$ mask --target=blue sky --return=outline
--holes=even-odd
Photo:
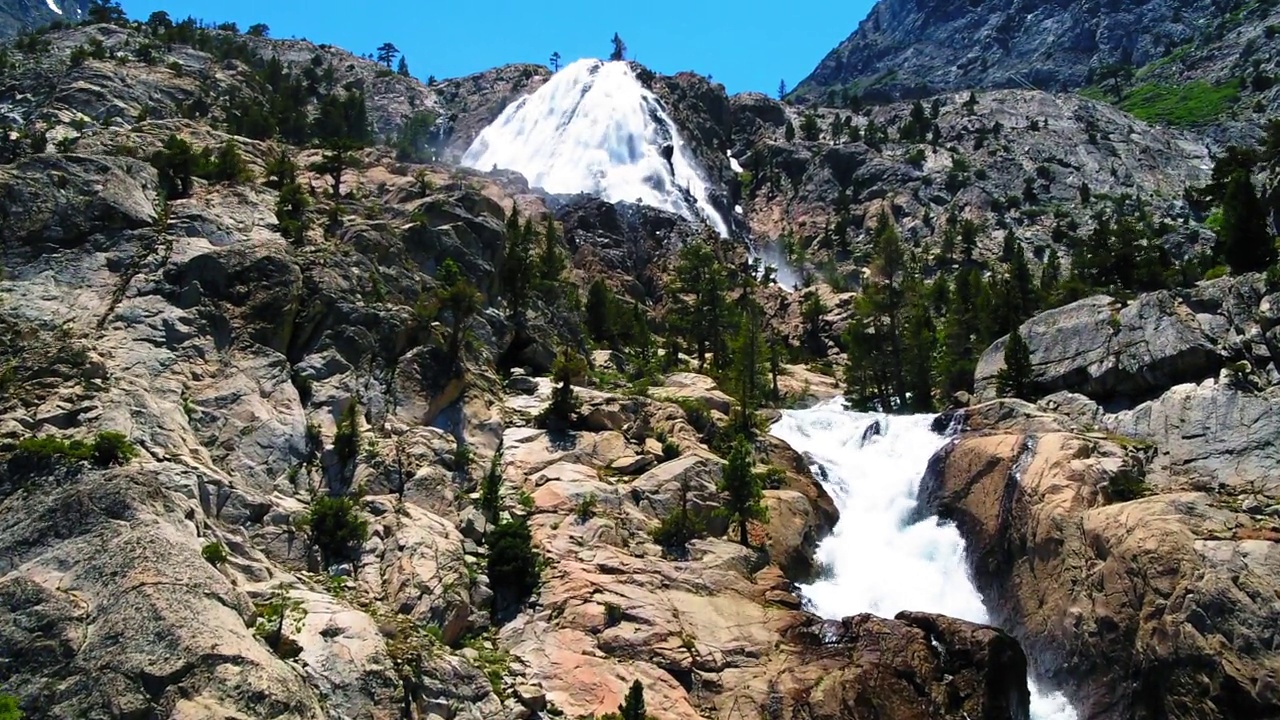
[[[235,21],[243,28],[258,21],[270,25],[273,37],[296,37],[337,45],[364,55],[388,40],[405,52],[414,76],[456,77],[510,62],[546,62],[554,50],[567,60],[608,55],[612,34],[617,31],[629,47],[631,57],[664,74],[688,69],[712,76],[732,93],[750,90],[774,93],[781,78],[791,87],[805,77],[831,48],[850,35],[869,10],[873,0],[797,0],[786,4],[775,0],[645,0],[641,2],[605,2],[585,0],[384,0],[380,3],[324,0],[120,0],[127,13],[140,19],[161,8],[177,19],[192,15],[209,21]]]

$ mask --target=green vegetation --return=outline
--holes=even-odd
[[[202,548],[201,552],[203,559],[215,567],[220,566],[228,562],[229,556],[225,547],[222,543],[216,541],[205,544]]]
[[[681,475],[679,487],[679,506],[662,519],[659,526],[652,531],[651,535],[656,543],[669,553],[678,557],[685,553],[689,542],[705,535],[705,528],[700,518],[692,514],[689,509],[689,501],[690,481],[686,475]]]
[[[1138,499],[1151,494],[1152,490],[1139,473],[1127,468],[1122,468],[1109,479],[1105,487],[1108,502],[1125,502]]]
[[[647,715],[643,686],[639,680],[634,680],[617,713],[610,713],[600,716],[599,720],[651,720],[652,716]]]
[[[1117,101],[1113,91],[1109,93],[1097,87],[1083,89],[1080,94],[1091,99],[1114,102],[1122,109],[1144,121],[1180,127],[1191,127],[1207,124],[1222,117],[1239,100],[1240,86],[1238,80],[1220,85],[1213,85],[1201,80],[1195,80],[1181,85],[1171,85],[1160,83],[1149,83],[1132,87]]]
[[[751,446],[744,437],[739,437],[734,444],[717,489],[725,495],[724,503],[719,512],[732,523],[737,524],[740,544],[749,547],[748,522],[753,521],[765,522],[768,518],[767,512],[762,503],[763,498],[761,476],[754,472]]]
[[[1034,400],[1030,388],[1032,377],[1032,366],[1029,348],[1016,328],[1007,338],[1004,355],[1004,367],[998,371],[996,380],[998,392],[1001,396],[1029,400]]]
[[[59,462],[75,463],[90,462],[95,466],[104,468],[117,465],[124,465],[139,456],[139,452],[123,433],[112,431],[98,432],[91,443],[76,439],[69,440],[49,435],[28,437],[19,442],[11,461],[32,469],[46,469]]]
[[[278,589],[265,601],[256,605],[258,617],[254,630],[256,635],[263,638],[267,645],[282,658],[289,659],[297,656],[302,649],[285,635],[286,624],[290,626],[295,633],[300,632],[305,621],[306,613],[301,601],[291,597],[285,589]]]
[[[334,438],[334,453],[341,467],[345,467],[358,456],[361,439],[359,418],[360,414],[359,402],[353,397],[344,408],[336,426]]]
[[[319,550],[322,564],[327,567],[356,553],[368,538],[368,523],[359,513],[358,498],[351,496],[322,495],[313,500],[309,509],[300,521],[299,526],[307,531],[312,544]]]
[[[0,694],[0,720],[23,720],[24,716],[17,699],[10,695]]]
[[[505,611],[523,604],[536,588],[540,580],[539,559],[533,547],[532,535],[526,521],[521,519],[498,522],[489,532],[486,538],[489,554],[487,560],[487,572],[494,594],[493,612],[496,617]]]
[[[479,506],[486,519],[491,523],[496,523],[501,509],[501,491],[503,479],[502,470],[502,455],[500,451],[494,455],[484,479],[482,480],[479,501]]]
[[[573,426],[579,406],[573,385],[574,380],[585,376],[587,369],[586,361],[579,355],[568,348],[562,348],[552,368],[552,377],[555,384],[550,405],[545,409],[538,419],[540,425],[548,429],[564,431]]]
[[[598,496],[594,493],[588,493],[575,505],[575,515],[580,523],[585,523],[595,516],[596,508],[598,504]]]

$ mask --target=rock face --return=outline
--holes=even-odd
[[[1019,329],[1031,349],[1034,389],[1045,408],[1066,417],[1077,428],[1102,428],[1112,433],[1152,444],[1151,482],[1163,487],[1215,488],[1220,485],[1280,492],[1276,477],[1280,456],[1275,449],[1280,438],[1280,414],[1275,410],[1280,372],[1274,361],[1280,348],[1275,295],[1269,295],[1263,278],[1254,274],[1206,282],[1189,290],[1152,292],[1125,304],[1106,297],[1091,298],[1036,316]],[[1003,339],[984,352],[975,375],[979,399],[995,398],[994,378],[1003,364]]]
[[[55,21],[78,21],[83,19],[92,3],[88,0],[3,0],[0,4],[0,39],[7,39],[36,28],[47,25]]]
[[[1066,0],[1034,5],[1014,0],[985,0],[961,5],[933,0],[881,0],[850,37],[834,49],[796,89],[801,96],[854,86],[862,92],[889,96],[926,96],[942,91],[975,88],[1010,88],[1029,85],[1048,90],[1071,90],[1086,85],[1090,69],[1118,60],[1140,67],[1166,56],[1171,50],[1198,37],[1200,24],[1212,22],[1222,10],[1209,0],[1147,0],[1119,5],[1098,4],[1077,0]]]
[[[936,132],[914,139],[899,136],[913,112],[910,103],[888,103],[852,111],[836,107],[797,107],[754,94],[734,96],[732,150],[746,172],[742,206],[751,229],[760,238],[794,237],[813,263],[827,259],[841,263],[849,276],[845,251],[870,252],[875,221],[881,211],[890,213],[905,241],[936,255],[954,224],[968,220],[980,228],[974,255],[982,261],[998,258],[1007,236],[1015,237],[1033,267],[1039,267],[1053,249],[1063,259],[1072,254],[1072,244],[1064,241],[1064,225],[1085,237],[1095,225],[1094,211],[1106,209],[1100,194],[1137,196],[1163,226],[1161,240],[1174,257],[1186,257],[1211,246],[1212,238],[1183,198],[1184,188],[1205,184],[1213,160],[1204,140],[1191,134],[1148,125],[1113,107],[1081,97],[1018,89],[981,92],[968,104],[967,93],[945,92],[922,106]],[[818,131],[809,136],[798,130],[811,115]],[[868,132],[884,135],[868,142]]]
[[[1241,497],[1222,493],[1168,492],[1120,503],[1123,488],[1142,478],[1142,459],[1133,451],[1104,438],[1067,433],[999,434],[965,436],[937,457],[920,491],[926,509],[955,522],[967,540],[971,570],[1000,622],[1022,641],[1035,666],[1050,673],[1049,682],[1063,687],[1087,718],[1267,717],[1280,711],[1280,664],[1273,650],[1280,558],[1276,521],[1263,513],[1256,497],[1244,501],[1255,509],[1242,511]]]

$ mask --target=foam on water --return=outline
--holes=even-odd
[[[520,172],[534,186],[556,194],[590,193],[610,202],[637,202],[710,223],[725,238],[730,230],[709,200],[709,187],[695,159],[659,99],[639,82],[628,63],[581,59],[561,69],[535,92],[513,103],[476,138],[463,157],[462,165],[484,171],[495,167]],[[670,147],[670,158],[664,157],[663,148]]]
[[[863,612],[891,618],[903,609],[937,613],[981,623],[990,623],[983,601],[967,571],[963,540],[956,527],[933,518],[910,524],[919,483],[933,454],[947,441],[929,430],[934,416],[890,416],[846,411],[839,399],[811,409],[785,412],[771,432],[812,457],[821,468],[819,475],[842,513],[832,534],[819,546],[818,559],[830,571],[826,578],[802,588],[815,613],[834,620]],[[1031,683],[1031,713],[1033,720],[1076,720],[1076,714],[1061,693],[1044,693]],[[864,440],[864,432],[877,421],[883,433]]]

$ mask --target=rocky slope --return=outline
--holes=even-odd
[[[515,177],[398,161],[394,148],[370,146],[353,154],[337,194],[313,167],[322,151],[228,135],[224,97],[263,92],[253,73],[273,57],[302,74],[311,65],[366,93],[371,126],[390,139],[419,111],[440,112],[462,136],[533,75],[502,72],[429,88],[332,49],[216,33],[202,50],[178,43],[157,49],[146,29],[91,26],[53,32],[17,55],[0,96],[16,144],[0,169],[0,385],[0,687],[31,718],[144,717],[419,718],[433,720],[592,716],[614,710],[632,681],[641,680],[657,717],[956,718],[1010,720],[1027,715],[1026,659],[1016,641],[996,630],[928,614],[823,622],[802,610],[794,582],[812,576],[812,548],[836,521],[835,508],[800,456],[781,443],[760,440],[757,457],[778,469],[765,496],[770,520],[752,525],[752,549],[721,538],[720,459],[693,424],[691,401],[722,423],[728,400],[709,378],[676,372],[646,394],[595,376],[577,379],[581,426],[566,434],[535,427],[553,392],[546,373],[556,346],[578,342],[547,302],[536,302],[523,326],[511,323],[503,297],[509,214],[544,221],[549,203]],[[560,281],[579,288],[596,275],[631,278],[634,299],[653,302],[674,242],[701,231],[677,218],[632,207],[561,201],[555,209],[573,267]],[[505,577],[489,573],[493,534],[476,496],[490,463],[502,477],[501,516],[529,521],[541,584],[528,603],[494,606]],[[247,171],[164,198],[153,156],[175,135],[202,152],[235,147]],[[455,263],[480,291],[458,375],[446,355],[449,317],[433,303],[446,262]],[[650,537],[685,486],[692,509],[715,532],[675,558]],[[263,176],[283,148],[296,159],[307,227],[290,242],[281,234],[281,192]],[[367,527],[343,553],[328,545],[322,509],[337,498]],[[128,439],[137,456],[84,454],[50,439],[99,441],[112,431]],[[830,382],[794,367],[781,378],[800,398],[831,395]]]
[[[7,39],[18,35],[23,32],[58,21],[78,21],[83,19],[91,3],[87,0],[3,0],[0,4],[0,39]]]
[[[1069,0],[1040,4],[1011,0],[990,0],[960,4],[921,0],[885,0],[877,4],[855,33],[829,53],[795,91],[802,96],[847,88],[880,97],[925,96],[948,90],[1031,87],[1054,91],[1082,88],[1091,81],[1090,70],[1118,61],[1138,68],[1156,61],[1202,36],[1203,28],[1212,28],[1220,35],[1232,29],[1233,11],[1245,11],[1249,3],[1200,0],[1145,0],[1121,5]]]
[[[943,95],[924,105],[925,123],[918,138],[901,136],[911,122],[912,106],[906,103],[888,104],[856,113],[826,108],[802,110],[756,94],[733,97],[733,153],[750,174],[743,203],[750,226],[760,238],[787,238],[819,267],[824,260],[856,258],[868,249],[876,216],[884,209],[894,218],[905,240],[931,263],[953,222],[969,219],[979,227],[975,257],[986,261],[1000,253],[1007,235],[1014,236],[1034,262],[1043,261],[1051,249],[1070,257],[1066,234],[1086,235],[1095,222],[1094,215],[1120,197],[1133,198],[1162,230],[1164,244],[1180,258],[1209,245],[1211,237],[1199,227],[1203,218],[1185,203],[1184,190],[1207,181],[1212,162],[1209,148],[1193,135],[1147,125],[1107,105],[1080,98],[1022,90],[979,93],[971,104],[966,93]],[[809,117],[817,130],[807,138],[801,128]]]

